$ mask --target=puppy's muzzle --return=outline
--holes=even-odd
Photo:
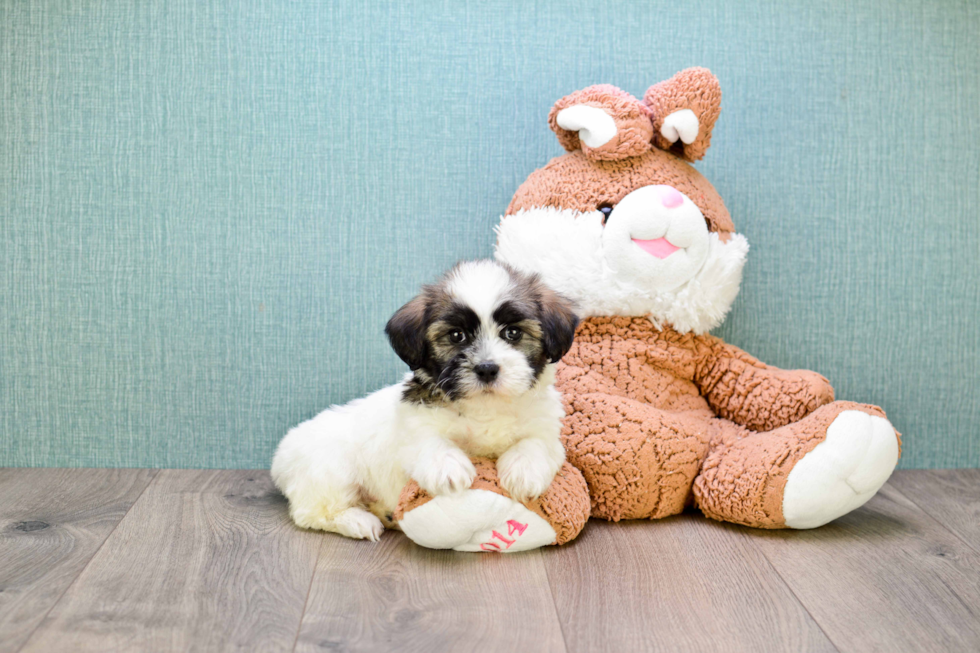
[[[481,382],[488,384],[493,382],[497,378],[499,371],[499,365],[493,362],[484,361],[478,364],[473,368],[474,372]]]

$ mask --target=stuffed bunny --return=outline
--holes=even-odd
[[[568,461],[583,472],[590,493],[592,516],[611,520],[661,517],[676,514],[692,504],[713,519],[764,528],[810,528],[820,526],[864,504],[885,482],[898,462],[900,438],[879,407],[834,400],[834,390],[823,376],[807,370],[788,371],[771,367],[707,332],[723,321],[738,291],[749,243],[738,233],[718,192],[691,164],[706,154],[720,109],[721,88],[709,70],[694,67],[649,88],[642,101],[609,85],[592,86],[560,99],[551,110],[548,123],[567,152],[531,174],[518,189],[497,229],[496,259],[518,269],[539,274],[545,283],[575,302],[583,319],[573,346],[558,368],[557,388],[563,393],[566,411],[563,434]]]

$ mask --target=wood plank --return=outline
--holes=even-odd
[[[568,650],[585,652],[642,650],[647,651],[832,651],[836,650],[757,549],[736,532],[694,513],[661,520],[612,523],[592,520],[578,539],[567,546],[545,552],[545,562]]]
[[[980,553],[980,469],[961,469],[957,470],[900,470],[895,472],[889,481],[892,486],[974,549]]]
[[[893,488],[887,484],[867,505],[823,527],[810,531],[745,531],[744,535],[756,543],[824,631],[841,651],[980,651],[980,556]]]
[[[150,482],[155,472],[150,470],[61,469],[0,469],[0,652],[5,653],[19,649],[103,543]]]
[[[378,544],[332,536],[325,537],[296,651],[342,650],[347,651],[564,651],[562,637],[543,565],[541,550],[514,554],[481,554],[428,550],[417,546],[399,532],[387,532]]]
[[[274,488],[267,472],[167,470],[161,472],[24,647],[23,651],[150,651],[183,650],[210,651],[237,649],[283,651],[292,649],[323,535],[299,530],[288,519],[285,500]]]

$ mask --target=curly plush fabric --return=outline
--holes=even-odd
[[[653,135],[653,127],[650,108],[629,94],[611,85],[596,85],[576,92],[564,98],[555,104],[549,115],[549,123],[564,148],[568,151],[581,149],[586,156],[593,160],[615,160],[642,154],[650,149]],[[618,128],[615,136],[600,147],[592,148],[581,141],[578,132],[565,130],[558,125],[557,117],[562,110],[577,105],[584,105],[604,109],[614,120]]]
[[[588,212],[597,210],[600,206],[616,204],[637,187],[638,181],[674,187],[697,203],[709,225],[710,230],[720,234],[734,233],[734,225],[726,207],[711,183],[689,164],[661,150],[653,149],[643,155],[614,161],[594,161],[581,151],[575,151],[552,160],[544,167],[532,173],[517,191],[506,212],[509,216],[523,209],[550,207]]]
[[[696,161],[702,159],[710,145],[712,129],[720,114],[721,106],[721,89],[717,79],[706,68],[691,68],[680,72],[669,80],[655,84],[646,92],[644,100],[649,107],[652,115],[656,145],[662,149],[674,151],[688,161]],[[692,144],[672,143],[660,135],[664,119],[673,112],[689,108],[698,117],[700,128],[698,137]]]
[[[569,461],[583,471],[592,494],[593,516],[612,520],[663,517],[679,513],[692,502],[710,517],[760,527],[782,527],[782,490],[792,465],[819,443],[832,419],[847,409],[883,416],[881,409],[848,402],[834,402],[834,392],[826,379],[813,371],[775,369],[711,335],[681,334],[668,327],[659,330],[645,317],[592,317],[580,324],[573,347],[559,366],[557,385],[563,394],[566,410],[563,435]]]
[[[783,499],[787,478],[796,464],[824,440],[828,427],[844,411],[855,410],[884,418],[884,412],[879,407],[844,401],[838,401],[823,406],[801,419],[766,433],[753,433],[743,427],[718,419],[714,427],[719,429],[719,444],[712,449],[694,483],[693,491],[695,503],[707,517],[763,528],[782,528],[786,525],[783,513]]]

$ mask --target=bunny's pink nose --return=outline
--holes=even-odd
[[[683,195],[673,187],[667,186],[661,186],[659,190],[660,199],[664,207],[669,208],[674,208],[683,204]]]

